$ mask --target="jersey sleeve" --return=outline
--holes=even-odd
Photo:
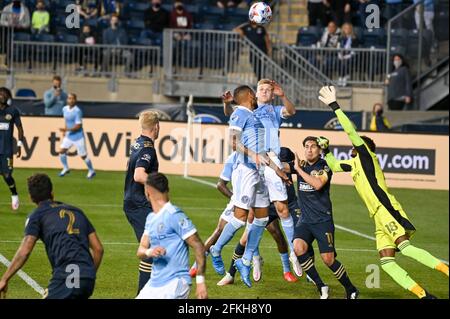
[[[28,236],[30,235],[39,238],[40,231],[41,229],[40,225],[39,220],[36,215],[32,214],[33,215],[30,215],[26,221],[25,226],[24,236]]]
[[[152,147],[144,147],[141,151],[138,158],[136,162],[135,168],[142,167],[147,171],[148,170],[152,167],[152,165],[156,158],[156,153],[154,148]]]
[[[230,181],[231,179],[232,174],[236,158],[236,153],[233,153],[232,155],[228,157],[226,162],[220,175],[220,178],[225,181]]]
[[[363,145],[364,145],[364,141],[363,140],[358,134],[353,126],[353,124],[350,120],[341,109],[337,109],[335,112],[336,115],[345,132],[346,132],[350,139],[353,145],[356,147]]]
[[[75,120],[75,124],[82,124],[82,111],[80,110],[78,110],[76,114]]]
[[[281,105],[279,106],[275,106],[274,109],[277,119],[280,125],[282,121],[282,119],[286,119],[285,118],[283,115],[283,111],[285,108],[285,107]]]
[[[87,234],[88,235],[95,232],[96,231],[94,227],[84,212],[80,211],[84,218],[86,224],[86,228]]]
[[[178,211],[171,216],[171,226],[178,235],[184,240],[185,240],[197,232],[197,231],[194,225],[190,219],[186,214],[181,211]]]
[[[151,214],[148,214],[146,220],[143,234],[149,236],[150,234],[150,221],[152,217],[151,218]]]
[[[22,126],[21,118],[19,110],[15,109],[14,112],[14,122],[16,126]]]
[[[233,112],[234,113],[230,116],[229,125],[229,129],[231,130],[242,131],[244,127],[245,123],[245,119],[242,113],[237,110]]]

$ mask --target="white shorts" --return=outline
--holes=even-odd
[[[265,166],[264,173],[265,181],[268,191],[270,202],[279,201],[286,201],[288,198],[286,186],[282,180],[271,167]],[[277,157],[270,157],[273,162],[281,169],[281,163]]]
[[[265,186],[264,178],[259,175],[258,171],[250,168],[242,164],[239,164],[232,174],[233,193],[232,200],[234,206],[247,210],[253,207],[261,208],[268,207],[270,203],[266,185]]]
[[[154,287],[150,286],[151,279],[147,283],[141,290],[136,298],[137,299],[188,299],[190,291],[190,285],[185,278],[180,277],[172,280],[165,285],[158,287]]]
[[[229,223],[232,218],[233,218],[234,214],[234,205],[232,200],[230,200],[226,207],[220,216],[220,219],[222,219],[228,223]]]
[[[60,146],[60,148],[66,149],[68,150],[73,146],[75,146],[77,150],[77,154],[80,156],[86,156],[87,154],[85,143],[85,139],[84,138],[74,141],[65,136]]]

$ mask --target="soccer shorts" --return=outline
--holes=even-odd
[[[12,174],[13,168],[13,157],[11,156],[0,154],[0,174],[7,175],[8,175]]]
[[[228,223],[229,223],[232,218],[234,215],[234,205],[232,201],[230,201],[220,216],[220,219],[222,219]]]
[[[80,156],[86,156],[87,154],[85,143],[85,139],[83,138],[76,140],[75,141],[70,139],[66,136],[65,136],[60,146],[60,148],[69,150],[72,146],[75,146],[77,150],[77,154]]]
[[[268,207],[270,203],[266,185],[263,177],[262,179],[256,169],[252,169],[242,164],[239,164],[232,174],[232,183],[234,192],[232,199],[234,206],[238,207],[242,209],[248,210],[252,207],[261,208]]]
[[[327,253],[334,252],[336,257],[335,244],[334,239],[335,227],[333,221],[326,221],[328,222],[316,223],[318,224],[298,223],[296,226],[294,232],[294,240],[298,238],[304,240],[310,248],[315,239],[317,241],[320,253]]]
[[[151,286],[151,278],[149,281],[142,289],[136,298],[137,299],[188,299],[190,291],[190,285],[186,278],[179,277],[172,280],[165,285],[157,287]]]
[[[280,177],[276,173],[272,168],[266,166],[264,170],[264,176],[266,185],[268,190],[270,202],[279,201],[284,201],[288,199],[286,187],[284,183]],[[281,168],[281,163],[277,157],[269,157],[277,166]]]
[[[88,299],[92,294],[94,290],[95,284],[95,279],[87,278],[80,278],[79,287],[68,288],[67,286],[66,279],[51,279],[49,285],[44,294],[43,299]]]
[[[414,234],[415,230],[414,226],[412,225],[403,209],[394,206],[397,210],[399,212],[399,216],[395,217],[383,206],[380,206],[374,216],[373,216],[375,224],[375,233],[377,250],[380,251],[384,249],[397,249],[395,242],[399,237],[406,235],[410,237]]]

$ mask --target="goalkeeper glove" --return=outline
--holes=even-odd
[[[319,147],[323,150],[324,154],[330,153],[329,152],[329,140],[325,137],[321,136],[317,138],[317,143]]]
[[[336,101],[336,91],[334,86],[324,86],[320,89],[319,94],[319,100],[328,105],[332,108],[333,112],[340,108]]]

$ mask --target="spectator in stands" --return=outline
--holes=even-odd
[[[341,34],[339,38],[338,48],[346,49],[338,52],[339,70],[339,75],[338,85],[345,86],[347,85],[347,81],[349,78],[349,74],[351,70],[351,65],[355,52],[349,49],[358,47],[359,43],[357,38],[353,30],[353,27],[351,23],[343,23],[341,30]]]
[[[103,44],[110,45],[114,45],[118,48],[106,48],[103,52],[102,68],[103,72],[109,72],[111,61],[110,61],[112,57],[115,57],[115,61],[119,61],[122,57],[125,61],[125,73],[129,76],[131,75],[134,58],[133,54],[129,50],[125,50],[119,47],[128,44],[128,37],[126,32],[123,28],[119,26],[119,19],[117,15],[113,14],[110,21],[110,28],[103,30]]]
[[[326,24],[326,20],[325,11],[324,0],[308,0],[307,8],[308,12],[309,26],[318,26],[316,25],[325,26]]]
[[[100,19],[105,19],[110,20],[112,14],[116,14],[119,16],[121,12],[121,1],[117,0],[102,0],[100,4],[100,10],[99,8],[100,14]]]
[[[433,44],[433,48],[436,48],[437,42],[434,41],[435,36],[434,31],[433,22],[435,13],[434,10],[435,10],[434,5],[434,0],[425,0],[423,5],[419,4],[416,8],[415,15],[415,20],[417,28],[418,29],[420,28],[420,24],[422,12],[423,11],[422,21],[423,21],[426,29],[431,31],[432,33],[432,38],[431,40]],[[419,2],[421,0],[414,0],[415,4]]]
[[[163,29],[169,26],[170,17],[169,13],[165,9],[161,7],[161,0],[151,0],[151,6],[145,13],[144,19],[146,28],[147,29],[142,32],[141,36],[153,39],[157,38],[162,40],[162,35]]]
[[[181,1],[178,0],[174,2],[174,7],[170,15],[170,19],[169,26],[170,28],[181,29],[191,29],[193,25],[193,18],[191,14],[185,8]],[[184,33],[175,33],[174,36],[176,40],[190,40],[191,38],[190,34]]]
[[[98,57],[96,53],[93,49],[89,48],[81,48],[79,56],[79,62],[80,66],[77,71],[81,72],[85,71],[85,63],[94,63],[95,72],[97,71],[98,65]],[[80,34],[79,41],[80,44],[86,44],[84,45],[94,46],[98,42],[96,35],[93,31],[89,25],[84,25]]]
[[[39,0],[36,4],[36,10],[33,12],[32,17],[32,24],[31,31],[33,34],[48,33],[50,32],[49,24],[50,22],[50,16],[49,12],[45,9],[45,3],[43,0]]]
[[[331,19],[335,21],[338,26],[340,26],[344,23],[347,22],[351,22],[351,7],[350,0],[325,0],[324,3],[325,6],[331,9]]]
[[[405,60],[403,56],[399,54],[395,54],[392,59],[393,65],[391,73],[387,77],[386,83],[388,86],[387,94],[388,96],[388,105],[390,110],[400,110],[407,109],[411,107],[412,99],[412,86],[411,77],[408,65]]]
[[[14,0],[13,2],[3,8],[1,17],[0,18],[0,26],[13,27],[15,32],[25,32],[29,31],[30,27],[30,15],[29,10],[23,2],[19,0]]]
[[[99,9],[100,4],[98,0],[77,0],[76,2],[79,6],[79,13],[83,18],[87,20],[91,19],[95,19],[98,17]]]
[[[255,24],[256,23],[247,22],[235,28],[233,31],[239,33],[240,36],[248,38],[248,40],[254,44],[257,48],[270,57],[272,56],[272,47],[270,38],[269,34],[263,26]],[[262,72],[262,62],[258,55],[254,50],[250,50],[249,59],[258,80],[266,76]]]
[[[62,116],[63,112],[62,111],[63,107],[65,106],[68,95],[61,87],[62,81],[60,76],[55,75],[52,80],[53,87],[47,90],[44,94],[45,115],[53,115]]]
[[[395,16],[402,11],[403,6],[402,4],[402,0],[385,0],[385,5],[384,9],[383,14],[387,21],[388,20],[389,20]],[[402,21],[398,21],[397,26],[400,27],[399,23]]]
[[[372,116],[370,126],[370,130],[373,131],[389,131],[391,128],[391,124],[383,114],[383,105],[380,103],[376,103],[373,105]]]
[[[328,24],[327,28],[325,29],[320,41],[317,43],[317,47],[328,47],[335,48],[337,47],[339,42],[340,32],[341,32],[337,25],[335,21],[330,21]]]

